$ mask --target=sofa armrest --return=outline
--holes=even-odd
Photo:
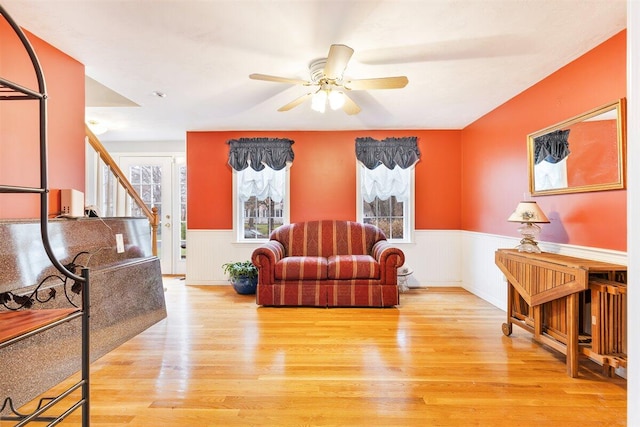
[[[375,243],[372,248],[372,255],[380,265],[381,285],[397,285],[397,269],[404,264],[405,259],[404,254],[399,248],[390,243],[386,240],[382,240]]]
[[[270,240],[254,250],[252,254],[252,262],[257,267],[259,284],[273,284],[275,280],[275,264],[284,257],[284,246],[279,242],[275,240]]]

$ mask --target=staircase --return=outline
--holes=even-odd
[[[151,230],[151,242],[153,255],[157,256],[157,236],[159,221],[157,206],[149,208],[132,186],[127,177],[119,167],[100,141],[87,125],[85,125],[86,140],[97,154],[95,167],[91,169],[97,172],[92,184],[87,180],[87,186],[92,185],[86,191],[93,191],[97,204],[96,208],[102,217],[144,216],[148,219]]]

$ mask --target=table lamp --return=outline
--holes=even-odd
[[[522,236],[520,243],[517,247],[519,252],[540,253],[541,251],[537,244],[536,239],[541,230],[540,226],[536,225],[539,223],[549,223],[550,221],[539,207],[535,201],[523,201],[518,204],[515,210],[507,220],[511,222],[519,222],[522,224],[518,229]]]

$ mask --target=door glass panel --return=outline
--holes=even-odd
[[[132,166],[130,169],[130,182],[134,184],[138,184],[141,182],[140,175],[140,167],[138,166]]]
[[[186,182],[187,184],[186,175],[186,165],[181,165],[179,168],[179,176],[180,210],[180,256],[181,260],[186,260],[186,232],[187,228],[186,223],[186,209],[187,205],[186,203],[187,189]]]
[[[158,256],[161,257],[162,243],[162,233],[163,229],[162,224],[162,166],[158,165],[134,165],[129,167],[129,173],[130,181],[133,187],[138,193],[144,202],[149,208],[156,207],[158,210],[158,214],[161,221],[157,230],[157,238]],[[144,216],[141,209],[137,205],[133,205],[131,210],[134,217]]]

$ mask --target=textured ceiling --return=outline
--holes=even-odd
[[[1,0],[4,7],[20,25],[86,65],[86,74],[94,81],[88,89],[87,120],[96,120],[110,129],[100,137],[105,141],[181,141],[188,130],[332,130],[373,128],[384,129],[460,129],[477,119],[626,27],[626,0],[382,0],[378,1],[160,0]],[[308,64],[313,59],[326,56],[332,43],[344,43],[355,50],[344,77],[361,78],[406,75],[410,82],[404,89],[351,92],[352,98],[363,108],[361,113],[350,117],[341,111],[313,112],[308,102],[284,113],[276,109],[307,92],[306,87],[250,80],[251,72],[308,79]],[[125,102],[139,106],[113,106],[119,94]],[[154,90],[167,94],[163,99],[154,95]],[[101,85],[117,93],[108,93]]]

